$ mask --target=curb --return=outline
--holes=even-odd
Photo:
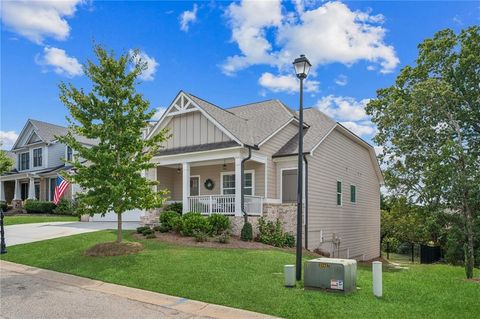
[[[125,298],[136,301],[160,306],[197,316],[204,316],[219,319],[270,319],[279,318],[250,311],[193,300],[139,289],[104,282],[68,274],[53,271],[0,260],[0,268],[13,272],[19,273],[80,288],[82,289],[100,292]]]

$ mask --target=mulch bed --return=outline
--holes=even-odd
[[[280,249],[275,247],[258,242],[253,241],[251,242],[247,242],[240,240],[240,238],[236,236],[231,236],[229,242],[225,244],[223,243],[219,243],[216,237],[209,237],[207,242],[197,242],[194,237],[184,237],[179,234],[175,233],[163,233],[155,232],[156,238],[151,240],[155,240],[168,243],[186,246],[198,247],[211,248],[227,248],[225,249],[233,248],[256,249]],[[139,234],[135,234],[133,238],[140,239],[146,239],[143,235]]]
[[[144,247],[141,243],[137,242],[124,242],[120,243],[114,242],[109,242],[105,243],[101,243],[94,246],[86,250],[85,253],[86,256],[98,257],[113,256],[118,256],[138,253],[138,252],[142,251]]]
[[[480,284],[480,278],[473,278],[469,279],[466,279],[466,281],[475,283]]]

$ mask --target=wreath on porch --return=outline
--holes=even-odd
[[[215,185],[212,179],[207,179],[204,184],[204,187],[208,190],[213,190],[213,189]]]

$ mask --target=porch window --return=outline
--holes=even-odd
[[[232,171],[227,173],[222,173],[222,194],[225,195],[235,194],[235,175]],[[244,194],[247,195],[253,195],[254,189],[254,181],[253,172],[249,171],[251,172],[245,172],[244,175]]]
[[[297,186],[298,180],[297,173],[297,169],[283,169],[281,176],[282,177],[281,184],[282,203],[293,203],[297,202]]]
[[[38,167],[42,166],[42,148],[38,148],[33,150],[33,167]]]
[[[28,170],[29,168],[29,152],[25,152],[18,155],[19,170]]]

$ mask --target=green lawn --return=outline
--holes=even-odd
[[[53,222],[76,221],[78,221],[78,217],[72,216],[63,216],[41,215],[14,215],[10,216],[5,214],[4,221],[4,225],[8,225],[25,224],[30,223]]]
[[[283,264],[294,264],[295,256],[288,252],[272,250],[213,249],[186,247],[162,243],[152,240],[142,240],[146,248],[141,254],[117,257],[86,257],[81,252],[96,243],[115,240],[115,231],[102,231],[10,247],[6,255],[1,256],[6,260],[148,290],[290,318],[460,318],[475,318],[480,311],[480,285],[465,281],[463,268],[444,265],[411,265],[409,270],[397,272],[384,272],[384,298],[376,299],[372,294],[370,267],[358,267],[358,285],[360,289],[357,293],[347,295],[283,288]],[[130,232],[125,232],[126,240],[133,240]]]

